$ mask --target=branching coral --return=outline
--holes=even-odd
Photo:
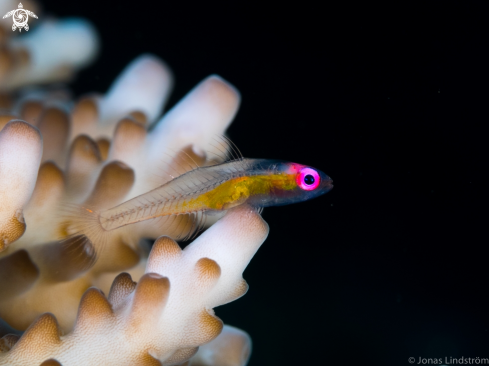
[[[98,46],[97,38],[91,25],[86,21],[79,19],[69,19],[61,21],[51,20],[45,20],[37,4],[30,1],[24,2],[24,6],[40,16],[39,20],[30,17],[30,22],[39,24],[26,33],[19,36],[10,29],[7,20],[0,21],[0,91],[10,91],[29,84],[45,82],[63,81],[70,78],[77,70],[93,60],[97,52]],[[0,3],[0,15],[4,14],[10,10],[17,8],[18,1],[5,0]],[[9,107],[8,98],[4,94],[0,108]]]
[[[39,275],[32,282],[27,291],[10,296],[3,296],[0,301],[0,315],[14,327],[25,329],[40,313],[51,311],[56,315],[62,328],[69,331],[73,323],[75,312],[73,305],[78,302],[81,294],[91,285],[99,285],[105,290],[118,272],[135,266],[139,262],[141,253],[138,243],[141,237],[156,237],[162,234],[171,235],[190,223],[185,215],[172,222],[144,222],[113,235],[92,270],[84,272],[84,264],[91,260],[89,252],[66,252],[57,240],[70,231],[70,219],[63,215],[61,204],[83,202],[101,207],[109,207],[157,186],[171,178],[163,173],[178,163],[179,159],[170,159],[165,151],[176,151],[191,145],[205,150],[216,134],[222,134],[232,119],[237,108],[239,97],[233,88],[217,77],[211,77],[202,82],[178,104],[148,133],[144,125],[131,117],[125,117],[117,123],[117,118],[131,112],[144,120],[155,117],[162,107],[169,85],[168,73],[163,64],[151,56],[143,56],[129,66],[106,97],[98,100],[82,98],[75,106],[70,117],[60,109],[48,108],[32,121],[52,142],[43,145],[42,160],[52,157],[61,162],[67,162],[64,173],[53,161],[47,161],[40,166],[38,178],[34,181],[41,150],[25,149],[26,145],[35,146],[31,140],[20,140],[17,146],[30,156],[22,166],[15,156],[15,150],[10,148],[4,152],[6,162],[15,162],[16,172],[31,175],[21,178],[31,185],[21,188],[24,196],[14,195],[17,200],[5,214],[2,232],[4,236],[10,233],[11,222],[17,223],[15,236],[7,237],[6,245],[22,234],[24,217],[27,224],[26,233],[5,253],[24,248],[30,253],[23,265],[39,268]],[[140,106],[113,103],[114,96],[139,93],[147,96]],[[70,148],[66,148],[70,129],[70,119],[77,131],[86,133],[74,138]],[[35,128],[23,122],[15,122],[32,133],[30,139],[40,138]],[[9,196],[16,180],[7,180],[4,197]],[[102,158],[103,141],[108,144],[106,160]],[[14,122],[10,122],[1,133],[9,133]],[[98,120],[98,110],[104,110],[105,120]],[[13,273],[12,281],[25,281],[24,277],[17,279]],[[106,137],[115,130],[111,143]],[[92,140],[87,134],[104,140]],[[4,256],[3,262],[14,260]],[[26,203],[33,188],[32,198]],[[186,169],[180,164],[180,173]],[[201,115],[205,115],[209,122],[202,119]],[[194,153],[195,159],[203,159]],[[104,277],[107,272],[113,273]]]
[[[245,365],[251,349],[250,338],[242,331],[225,325],[221,337],[222,324],[210,309],[241,296],[248,288],[241,276],[243,270],[267,234],[267,226],[256,212],[245,207],[231,211],[183,251],[169,237],[176,238],[192,226],[191,217],[182,215],[173,220],[145,221],[110,235],[94,266],[87,266],[95,261],[94,252],[76,244],[79,237],[75,236],[63,243],[60,239],[76,233],[76,222],[67,206],[83,204],[97,209],[107,208],[154,188],[189,169],[188,158],[205,165],[211,158],[201,152],[211,150],[216,136],[223,134],[236,113],[240,99],[238,92],[227,82],[216,76],[205,79],[158,121],[172,86],[171,73],[163,62],[151,55],[143,55],[130,64],[105,95],[86,95],[74,103],[63,97],[47,94],[28,94],[16,99],[6,94],[1,96],[0,133],[0,257],[0,338],[0,364],[17,365],[91,365],[100,363],[110,365],[174,365],[189,362],[193,365]],[[51,81],[66,77],[92,57],[97,43],[90,26],[80,20],[66,23],[41,24],[27,35],[13,39],[4,30],[0,36],[7,56],[0,56],[0,90],[9,91],[30,82]],[[157,238],[148,260],[148,250],[141,238]],[[13,51],[31,55],[22,64],[13,59]],[[61,41],[75,47],[70,49],[58,45]]]
[[[267,235],[268,228],[260,216],[247,207],[241,207],[228,214],[182,251],[177,243],[167,237],[161,237],[155,242],[146,266],[146,272],[136,285],[128,274],[122,272],[114,281],[107,299],[99,289],[91,288],[83,295],[73,332],[62,337],[55,318],[50,314],[44,314],[33,323],[18,341],[11,338],[5,348],[12,348],[0,355],[0,364],[21,365],[39,364],[52,357],[64,365],[92,365],[96,364],[117,365],[126,364],[141,365],[177,365],[187,361],[197,350],[198,346],[213,339],[221,332],[222,323],[213,313],[212,308],[238,298],[246,292],[248,286],[240,276],[247,264]],[[239,334],[234,337],[239,346],[239,364],[248,356],[249,342]],[[201,364],[207,360],[219,361],[209,350],[203,350],[194,364]],[[218,341],[214,344],[218,348],[223,344]],[[227,342],[234,341],[228,337]]]

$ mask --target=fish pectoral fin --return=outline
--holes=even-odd
[[[229,202],[223,204],[222,209],[225,210],[238,206],[246,202],[249,196],[248,192],[243,191],[239,191],[234,195],[232,196],[233,200]]]

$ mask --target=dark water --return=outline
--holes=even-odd
[[[242,93],[243,104],[229,134],[246,156],[283,159],[316,166],[335,179],[334,191],[316,200],[292,206],[265,209],[264,216],[271,228],[271,234],[244,274],[251,288],[244,298],[215,310],[224,321],[249,331],[255,344],[250,365],[409,365],[408,357],[427,358],[489,357],[489,317],[486,192],[487,188],[488,54],[488,7],[486,2],[433,1],[428,3],[397,2],[388,6],[366,2],[344,2],[340,6],[323,2],[324,7],[303,3],[254,6],[246,2],[229,2],[224,7],[207,1],[196,5],[187,2],[155,1],[115,3],[90,0],[75,2],[52,0],[44,7],[62,16],[79,15],[91,19],[101,32],[103,47],[98,63],[83,72],[73,86],[77,92],[104,91],[127,63],[143,52],[153,52],[167,61],[177,78],[171,106],[205,76],[216,72],[234,84]]]

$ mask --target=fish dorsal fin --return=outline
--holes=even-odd
[[[242,154],[238,147],[225,135],[216,135],[213,140],[210,144],[211,147],[207,153],[209,157],[209,161],[207,165],[213,165],[227,162],[232,161],[240,161],[244,159]]]
[[[168,153],[164,153],[165,157],[161,159],[155,167],[155,172],[148,187],[156,188],[169,181],[198,168],[212,166],[229,162],[236,162],[238,166],[244,159],[241,153],[234,143],[228,138],[222,135],[216,135],[208,145],[207,150],[201,152],[192,145],[188,145],[178,152],[168,150]]]
[[[244,158],[237,146],[227,137],[223,135],[216,135],[210,143],[207,151],[196,151],[195,146],[189,145],[177,152],[171,151],[165,154],[166,156],[161,163],[163,173],[158,175],[158,186],[164,182],[175,178],[192,170],[206,166],[211,166],[232,161],[242,161]]]
[[[156,172],[151,179],[155,188],[164,183],[188,172],[195,169],[205,166],[206,157],[198,154],[194,151],[193,147],[189,145],[177,152],[170,151],[163,154],[166,156],[156,165]]]

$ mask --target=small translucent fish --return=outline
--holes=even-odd
[[[212,166],[194,169],[176,178],[153,190],[125,202],[117,206],[98,213],[98,220],[101,228],[108,231],[149,219],[166,216],[227,210],[231,208],[245,203],[254,207],[259,208],[288,204],[308,200],[328,192],[333,187],[331,178],[319,170],[299,164],[285,162],[277,160],[255,159],[242,159]]]
[[[205,222],[205,216],[221,212],[243,204],[247,204],[260,210],[264,207],[282,205],[309,200],[328,192],[333,188],[332,179],[322,172],[309,166],[277,160],[241,158],[215,165],[195,168],[171,180],[157,188],[109,209],[98,211],[83,207],[78,224],[78,234],[84,234],[93,242],[96,251],[100,237],[107,233],[112,232],[125,226],[160,217],[173,217],[181,215],[191,215],[194,219],[194,225],[186,229],[185,235],[190,235],[200,230]]]

